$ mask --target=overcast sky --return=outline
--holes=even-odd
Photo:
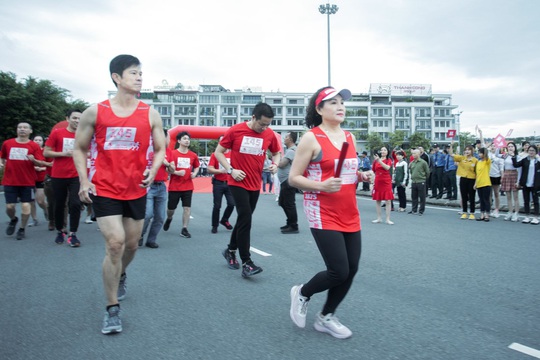
[[[21,79],[30,76],[54,81],[56,85],[71,91],[72,96],[92,103],[105,99],[108,91],[114,89],[108,73],[108,64],[115,55],[126,53],[137,56],[143,64],[143,88],[151,89],[166,79],[170,85],[181,83],[188,87],[203,84],[219,84],[230,90],[247,87],[261,87],[263,91],[312,92],[327,84],[327,65],[326,16],[319,13],[318,6],[325,1],[305,0],[152,0],[68,0],[0,0],[0,70],[13,72]],[[532,136],[535,131],[540,132],[540,0],[376,0],[335,0],[340,10],[331,17],[332,86],[348,88],[355,93],[367,93],[370,83],[413,83],[432,84],[433,93],[450,93],[461,112],[461,131],[473,132],[477,123],[489,138],[513,129],[513,136]]]

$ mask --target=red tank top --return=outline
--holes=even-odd
[[[91,166],[89,174],[89,178],[96,187],[97,196],[106,197],[119,200],[131,200],[140,198],[146,194],[146,189],[140,186],[152,150],[150,146],[151,130],[149,115],[150,106],[140,101],[134,113],[127,117],[119,117],[115,115],[108,100],[98,103],[94,137],[91,146]]]
[[[355,232],[361,230],[360,219],[356,197],[356,189],[358,161],[350,132],[345,132],[347,141],[350,145],[343,164],[340,176],[343,180],[341,190],[336,193],[330,193],[311,191],[304,191],[304,209],[310,228],[348,232]],[[322,182],[334,175],[341,149],[337,149],[318,126],[311,130],[321,147],[322,157],[310,162],[304,175],[309,179]]]

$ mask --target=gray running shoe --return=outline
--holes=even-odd
[[[8,235],[9,236],[14,234],[16,225],[18,221],[18,219],[17,217],[13,217],[15,218],[11,219],[6,230],[6,235]]]
[[[121,301],[125,299],[127,291],[127,287],[126,283],[127,275],[124,273],[121,277],[119,283],[118,289],[117,296],[118,301]]]
[[[119,318],[120,312],[120,306],[112,306],[106,311],[103,323],[102,334],[111,334],[118,333],[122,332],[122,325],[120,317]]]

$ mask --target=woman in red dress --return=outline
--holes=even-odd
[[[392,160],[388,156],[389,153],[387,148],[383,146],[378,154],[375,154],[372,169],[375,175],[374,186],[372,192],[372,199],[376,201],[377,219],[372,221],[372,223],[382,223],[381,212],[381,202],[386,201],[385,211],[386,209],[386,223],[390,225],[395,224],[390,220],[391,204],[391,200],[395,199],[392,189],[392,177],[391,173],[392,165]]]

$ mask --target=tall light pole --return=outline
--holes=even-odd
[[[464,111],[460,111],[456,114],[457,124],[456,122],[457,128],[457,133],[459,137],[458,146],[458,151],[460,151],[461,147],[461,141],[460,126],[460,117],[463,112]]]
[[[319,6],[319,10],[321,14],[326,14],[327,16],[327,37],[328,57],[328,86],[331,86],[331,70],[330,47],[330,15],[335,14],[338,10],[339,9],[337,5],[326,3],[327,4],[322,4]]]

